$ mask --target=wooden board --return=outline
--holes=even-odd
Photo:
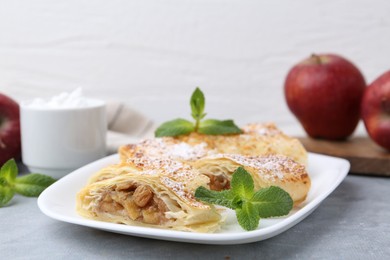
[[[353,174],[373,175],[382,176],[390,176],[390,153],[375,144],[367,137],[354,137],[344,141],[331,141],[314,139],[307,137],[298,138],[309,152],[319,153],[343,158],[347,159],[351,164],[351,168],[350,173]]]

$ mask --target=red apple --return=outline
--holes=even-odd
[[[361,107],[362,113],[362,118],[364,122],[367,131],[369,135],[377,144],[390,151],[390,71],[387,71],[369,85],[364,94]]]
[[[20,130],[19,109],[19,105],[13,100],[9,97],[0,93],[0,166],[4,164],[8,160],[12,158],[16,159],[20,158],[21,152],[21,141]]]
[[[360,104],[366,85],[363,75],[356,66],[349,61],[342,57],[334,54],[328,54],[314,55],[313,55],[294,66],[289,72],[285,80],[284,88],[286,100],[289,108],[298,119],[309,136],[316,138],[321,138],[333,140],[339,140],[344,139],[351,135],[355,129],[360,119]]]

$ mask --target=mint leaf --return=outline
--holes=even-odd
[[[13,184],[16,177],[18,171],[16,163],[14,159],[10,159],[1,167],[0,172],[0,207],[4,206],[13,198],[14,194],[14,189]]]
[[[258,211],[254,205],[250,202],[243,202],[242,207],[241,209],[236,209],[236,215],[238,222],[243,229],[247,231],[250,231],[255,229],[259,226],[260,216],[258,215]]]
[[[232,120],[222,120],[224,121],[212,119],[208,119],[201,122],[199,126],[198,132],[203,134],[212,135],[236,134],[238,134],[242,133],[242,130],[237,126],[236,126]]]
[[[0,207],[2,207],[6,205],[12,199],[14,195],[14,191],[12,187],[6,186],[0,186]]]
[[[198,199],[208,203],[215,204],[227,207],[233,209],[237,208],[237,203],[234,196],[229,190],[225,190],[220,192],[209,190],[202,186],[201,186],[196,189],[195,193],[195,197]]]
[[[176,120],[169,121],[164,123],[159,127],[156,129],[155,134],[156,137],[170,136],[174,136],[185,135],[190,133],[194,131],[194,125],[190,121],[183,119],[174,119]]]
[[[254,182],[251,176],[243,167],[238,167],[235,171],[232,176],[231,184],[231,191],[236,195],[242,198],[247,200],[251,199],[254,193]]]
[[[22,177],[16,178],[15,183],[15,191],[20,194],[26,196],[31,197],[35,197],[37,196],[44,190],[49,186],[55,182],[56,180],[51,177],[45,175],[39,174],[29,174]]]
[[[255,193],[251,200],[250,200],[255,206],[258,210],[258,213],[261,218],[266,218],[287,215],[293,207],[293,200],[287,192],[280,188],[275,186],[270,187],[261,189]]]
[[[17,175],[18,171],[16,163],[14,159],[10,159],[1,167],[0,172],[0,184],[12,184],[15,179]]]
[[[190,104],[192,113],[192,117],[196,120],[200,120],[204,118],[206,114],[204,113],[205,103],[205,98],[203,92],[197,87],[193,93],[190,100]]]

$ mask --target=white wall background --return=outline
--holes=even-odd
[[[176,117],[189,117],[188,99],[194,88],[199,85],[207,97],[207,111],[210,117],[235,119],[240,124],[255,121],[275,121],[283,130],[301,129],[285,104],[283,93],[283,81],[290,67],[312,53],[334,52],[351,59],[362,71],[368,82],[390,68],[390,0],[369,0],[303,0],[299,1],[279,0],[268,1],[234,0],[94,0],[71,0],[63,1],[41,0],[29,1],[5,0],[0,2],[0,91],[19,100],[32,97],[45,97],[82,86],[87,95],[110,99],[124,100],[158,123]]]

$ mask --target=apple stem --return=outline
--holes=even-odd
[[[321,64],[322,63],[321,59],[318,55],[314,54],[312,54],[311,57],[315,62],[317,64]]]

